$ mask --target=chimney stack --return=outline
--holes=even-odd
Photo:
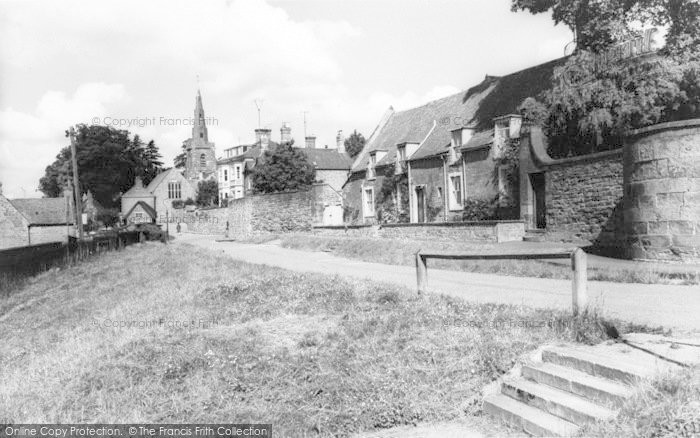
[[[307,136],[305,139],[305,147],[310,149],[314,149],[316,147],[315,143],[316,141],[316,137],[314,136]]]
[[[342,130],[339,130],[336,137],[336,141],[337,151],[340,153],[346,153],[344,143],[345,139]]]
[[[139,188],[144,188],[143,184],[142,179],[140,176],[136,176],[135,179],[134,183],[134,187]]]
[[[259,143],[265,151],[268,148],[270,140],[271,134],[271,129],[265,128],[259,128],[255,129],[255,133],[256,143]]]
[[[280,130],[281,136],[281,143],[287,143],[291,141],[292,140],[291,129],[291,128],[287,122],[284,122]]]

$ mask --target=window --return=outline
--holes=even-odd
[[[228,173],[227,169],[224,169],[223,173],[224,177],[224,181],[228,181]]]
[[[200,165],[201,167],[205,167],[206,165],[206,156],[205,154],[201,154],[200,157]]]
[[[200,138],[203,138],[203,133],[200,132]]]
[[[375,178],[375,167],[377,162],[377,158],[375,153],[371,153],[369,159],[369,161],[367,171],[367,179],[371,179]]]
[[[168,198],[171,199],[181,199],[181,183],[179,182],[169,182],[168,185]]]
[[[374,189],[370,187],[371,188],[365,188],[363,194],[364,192],[364,217],[373,217],[375,213],[374,198]]]
[[[509,121],[505,120],[496,123],[494,139],[494,158],[500,158],[502,157],[505,144],[510,137],[510,126]]]
[[[453,147],[457,147],[462,146],[462,129],[460,129],[452,131],[452,145]]]
[[[398,149],[398,157],[399,161],[405,161],[406,159],[406,147],[404,146],[400,146]]]
[[[463,197],[462,186],[462,178],[460,174],[452,174],[449,176],[450,190],[450,199],[449,206],[450,210],[458,210],[462,209],[462,202]]]
[[[241,177],[240,172],[240,166],[237,166],[235,167],[236,171],[236,179],[239,180],[240,180]]]

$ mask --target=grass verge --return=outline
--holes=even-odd
[[[700,437],[700,369],[691,369],[676,373],[663,375],[642,383],[639,393],[623,404],[619,415],[615,420],[590,426],[581,430],[581,436],[590,437],[620,437],[641,438],[664,437]]]
[[[596,342],[606,338],[595,315],[574,319],[564,312],[516,306],[473,304],[449,297],[430,294],[422,296],[397,287],[369,281],[352,281],[330,276],[293,273],[270,267],[237,262],[211,251],[183,245],[138,244],[68,268],[39,275],[0,302],[0,423],[273,423],[276,436],[338,436],[424,422],[449,421],[477,411],[481,387],[508,371],[520,356],[546,342],[569,341]]]
[[[280,236],[282,247],[310,251],[326,251],[342,257],[385,264],[414,266],[415,262],[414,254],[419,250],[430,251],[486,251],[493,250],[495,244],[475,242],[438,242],[390,239],[352,238],[340,238],[302,234],[290,234]],[[436,268],[524,277],[563,279],[571,279],[571,269],[568,264],[541,260],[490,260],[468,261],[430,260],[431,266]],[[700,274],[685,274],[660,272],[650,269],[599,268],[588,266],[588,280],[630,283],[657,284],[700,284]]]

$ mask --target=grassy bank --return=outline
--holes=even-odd
[[[660,376],[643,384],[640,392],[621,406],[620,414],[615,420],[594,425],[581,431],[581,436],[606,438],[611,437],[647,438],[658,437],[695,437],[700,436],[700,369],[691,369],[678,373]]]
[[[193,246],[152,244],[133,246],[61,271],[42,274],[0,302],[0,423],[79,422],[142,423],[272,422],[278,436],[346,436],[355,432],[458,418],[477,409],[480,388],[512,367],[519,356],[546,342],[579,340],[595,342],[604,338],[594,319],[574,321],[565,313],[502,305],[476,305],[437,295],[420,296],[399,288],[367,281],[353,282],[330,276],[291,273],[274,268],[242,263]]]
[[[428,251],[488,251],[494,249],[494,244],[474,242],[451,242],[361,238],[340,238],[299,234],[280,235],[282,247],[311,251],[327,251],[339,256],[365,261],[388,264],[414,266],[415,262],[414,254],[419,250]],[[571,279],[571,269],[568,263],[561,263],[539,260],[498,260],[464,261],[430,260],[432,267],[470,272],[491,273],[504,275],[542,278]],[[607,281],[629,283],[662,284],[700,284],[700,274],[682,274],[659,272],[649,269],[628,269],[613,267],[588,267],[588,280]],[[258,237],[256,243],[264,243],[273,237]]]

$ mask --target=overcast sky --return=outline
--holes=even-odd
[[[510,0],[330,0],[92,1],[0,1],[0,177],[6,197],[39,197],[38,180],[67,141],[62,134],[71,124],[105,122],[156,141],[168,166],[191,131],[187,124],[194,107],[198,76],[207,118],[211,116],[209,138],[216,143],[218,157],[224,148],[252,141],[258,122],[255,100],[262,100],[262,126],[273,129],[273,139],[278,141],[281,122],[290,122],[297,143],[304,141],[303,111],[307,111],[308,133],[317,135],[317,146],[334,145],[336,132],[341,128],[348,135],[354,128],[368,136],[389,106],[402,110],[463,90],[480,82],[486,74],[503,75],[562,56],[572,36],[566,27],[554,27],[549,16],[510,12]],[[127,126],[130,119],[147,126]]]

